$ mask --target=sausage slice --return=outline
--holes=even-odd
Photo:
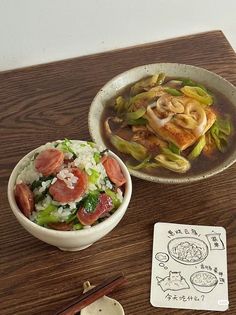
[[[109,156],[107,156],[102,159],[102,163],[110,180],[118,187],[122,186],[125,182],[126,184],[126,179],[123,174],[120,166],[118,162],[113,158]]]
[[[104,193],[102,193],[99,197],[99,201],[94,211],[92,212],[88,212],[84,207],[80,207],[80,208],[77,213],[77,217],[80,222],[84,225],[91,225],[95,222],[96,222],[98,218],[99,218],[106,213],[108,213],[113,207],[113,203],[111,197]]]
[[[64,181],[59,179],[53,184],[51,185],[49,189],[49,193],[52,195],[53,199],[59,202],[65,203],[68,202],[73,202],[84,194],[87,188],[88,184],[88,178],[86,173],[77,168],[76,168],[72,170],[72,172],[78,179],[76,183],[72,189],[68,187]]]
[[[18,206],[24,215],[29,218],[31,214],[34,209],[34,198],[33,193],[27,185],[23,183],[19,184],[17,184],[15,188],[15,198]]]
[[[48,149],[39,153],[35,160],[35,167],[37,171],[41,173],[45,176],[50,176],[48,175],[54,174],[58,172],[62,164],[63,164],[64,157],[64,153],[57,149]]]

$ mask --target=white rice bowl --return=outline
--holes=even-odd
[[[44,198],[34,203],[36,207],[28,219],[20,210],[16,202],[14,194],[14,188],[16,184],[24,183],[31,187],[32,184],[42,179],[42,175],[35,169],[34,160],[36,155],[42,151],[49,148],[59,148],[64,140],[59,140],[52,143],[48,143],[27,154],[16,166],[13,171],[9,180],[8,189],[8,199],[13,212],[22,225],[32,234],[38,238],[48,243],[59,247],[64,250],[79,250],[89,246],[95,241],[105,235],[116,226],[123,216],[127,208],[131,195],[132,186],[129,172],[124,164],[114,153],[110,152],[107,154],[117,160],[120,165],[122,172],[126,179],[125,190],[124,194],[119,188],[116,191],[116,197],[120,202],[120,206],[113,212],[104,217],[102,221],[96,222],[96,224],[91,226],[84,225],[81,229],[77,230],[73,229],[70,231],[59,231],[47,228],[47,226],[41,226],[37,224],[36,220],[38,213],[51,204],[56,206],[58,210],[54,213],[58,218],[58,222],[66,222],[71,215],[76,206],[81,200],[81,198],[67,203],[61,203],[52,199],[49,193],[46,192]],[[96,161],[95,154],[101,154],[102,150],[98,148],[93,144],[89,142],[76,140],[70,140],[70,148],[77,154],[73,166],[78,167],[85,172],[90,177],[95,170],[99,176],[96,177],[94,182],[89,182],[85,195],[96,190],[103,191],[111,189],[115,186],[108,178],[102,163]],[[55,175],[53,178],[42,180],[40,185],[33,190],[34,195],[38,195],[43,194],[49,187],[59,179]],[[69,152],[64,152],[66,158],[70,160],[73,154]],[[67,180],[69,179],[68,186],[73,182],[74,178],[67,175]],[[78,241],[77,236],[78,234],[86,236]],[[59,173],[63,178],[63,166]]]

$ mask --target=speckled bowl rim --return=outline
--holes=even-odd
[[[139,66],[130,69],[117,75],[107,82],[98,92],[94,98],[91,104],[88,116],[88,123],[89,131],[93,141],[104,148],[107,148],[103,140],[100,132],[96,132],[94,122],[96,125],[100,125],[100,121],[97,123],[96,115],[95,115],[99,100],[114,83],[120,80],[130,74],[135,73],[139,71],[143,71],[143,76],[154,73],[153,69],[155,68],[155,73],[164,71],[164,68],[180,68],[183,73],[185,70],[190,71],[194,71],[194,73],[200,73],[207,76],[208,83],[212,77],[224,86],[224,88],[231,90],[231,95],[227,97],[236,108],[236,87],[228,81],[215,73],[200,67],[185,64],[173,63],[153,63]],[[233,164],[236,160],[236,145],[230,156],[224,161],[219,165],[213,168],[195,175],[190,175],[189,176],[187,172],[185,177],[180,177],[180,178],[168,176],[168,177],[158,175],[154,176],[135,170],[129,169],[130,174],[135,177],[145,180],[158,183],[171,184],[177,184],[190,183],[205,179],[213,176],[225,170]],[[124,88],[127,84],[131,84],[136,81],[142,78],[138,76],[136,80],[132,80],[128,83],[123,86]],[[114,90],[113,96],[117,95],[119,90]],[[180,77],[185,75],[181,74],[180,73]],[[159,72],[156,68],[160,68]],[[194,79],[192,76],[189,78]],[[225,95],[221,90],[220,92]],[[165,72],[168,74],[168,71]],[[103,106],[102,104],[99,106]]]

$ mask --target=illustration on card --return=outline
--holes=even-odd
[[[158,276],[156,277],[157,281],[157,283],[161,288],[164,292],[168,290],[175,291],[177,291],[190,288],[188,284],[184,278],[181,274],[181,272],[174,272],[170,271],[168,276],[167,276],[164,278],[158,277]]]
[[[169,260],[169,255],[163,252],[158,252],[155,256],[156,260],[159,262],[159,266],[164,268],[166,270],[169,268],[164,264],[167,263]]]
[[[208,248],[207,244],[203,241],[199,239],[192,237],[178,237],[180,238],[175,238],[170,241],[169,242],[167,246],[168,252],[171,257],[176,261],[182,264],[187,265],[191,265],[198,264],[205,260],[208,255]]]
[[[151,304],[156,307],[164,307],[203,310],[216,310],[225,311],[228,307],[227,265],[227,258],[226,231],[221,227],[209,226],[184,225],[159,222],[154,228],[154,237],[152,263]]]
[[[163,263],[168,262],[169,258],[168,254],[167,254],[163,252],[158,252],[155,256],[155,257],[158,261]]]
[[[224,250],[225,248],[223,241],[222,241],[220,236],[222,235],[219,233],[214,233],[214,232],[211,234],[206,234],[206,237],[208,241],[210,246],[210,250]]]
[[[216,286],[218,282],[218,280],[216,276],[212,273],[208,271],[198,271],[191,275],[190,280],[191,283],[196,290],[202,293],[210,293]]]

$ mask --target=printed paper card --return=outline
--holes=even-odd
[[[177,308],[188,309],[205,310],[224,311],[228,309],[227,261],[226,244],[226,230],[222,227],[173,224],[169,223],[156,223],[154,227],[151,290],[150,302],[155,307]]]

